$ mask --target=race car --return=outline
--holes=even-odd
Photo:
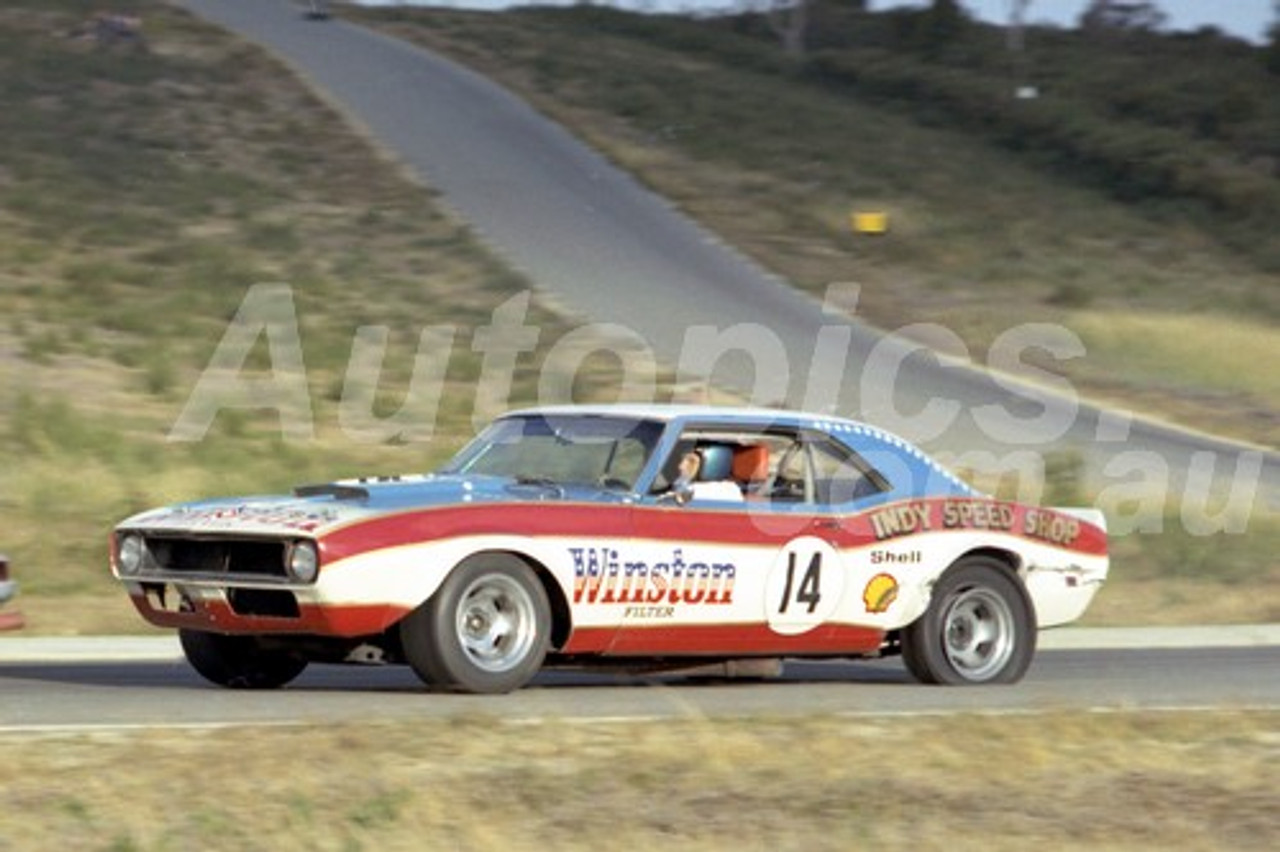
[[[1109,572],[1105,521],[1098,510],[1043,508],[984,497],[906,441],[866,424],[828,416],[764,409],[669,405],[548,406],[501,415],[434,474],[347,480],[297,488],[291,495],[196,502],[144,512],[121,523],[111,534],[110,566],[147,622],[177,629],[188,662],[208,680],[227,687],[270,688],[288,684],[312,662],[407,663],[431,689],[498,694],[522,687],[544,666],[605,666],[646,671],[790,658],[866,658],[900,654],[916,680],[934,684],[993,684],[1019,681],[1033,659],[1038,629],[1070,623],[1083,613]]]
[[[329,0],[307,0],[304,16],[310,20],[321,21],[326,20],[330,17],[329,4]]]
[[[17,583],[10,578],[10,563],[6,556],[0,554],[0,606],[8,602],[16,595],[18,588]],[[0,610],[0,631],[18,629],[24,626],[25,621],[21,613],[14,611],[6,611]]]

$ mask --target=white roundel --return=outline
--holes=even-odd
[[[768,624],[774,632],[785,635],[802,634],[827,621],[836,610],[842,595],[844,574],[838,552],[827,542],[817,537],[807,536],[793,540],[783,547],[770,569],[765,590],[765,607]]]

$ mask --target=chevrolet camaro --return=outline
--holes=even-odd
[[[985,497],[901,438],[864,423],[823,415],[703,406],[549,406],[502,415],[434,473],[347,480],[300,487],[288,495],[209,500],[146,511],[120,523],[111,536],[110,565],[145,620],[177,630],[188,662],[207,680],[227,687],[272,688],[291,682],[312,662],[407,664],[433,689],[496,694],[522,687],[544,666],[599,666],[646,671],[791,658],[868,658],[899,654],[916,680],[937,684],[1007,684],[1022,678],[1034,656],[1038,630],[1072,622],[1084,612],[1109,571],[1103,515],[1094,509],[1041,507]]]

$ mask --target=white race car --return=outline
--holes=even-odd
[[[328,0],[307,0],[304,15],[311,20],[327,20],[330,16],[329,4]]]
[[[178,629],[189,662],[208,680],[231,687],[278,687],[294,679],[311,661],[408,663],[434,689],[502,693],[522,686],[545,665],[658,668],[791,657],[874,657],[900,653],[916,678],[929,684],[1008,683],[1021,679],[1032,661],[1038,630],[1078,619],[1108,574],[1107,541],[1102,513],[1088,509],[1049,509],[996,500],[977,493],[903,440],[861,423],[823,416],[758,409],[624,405],[555,407],[513,412],[496,420],[442,469],[429,475],[354,480],[297,489],[293,495],[204,501],[145,512],[122,522],[112,534],[111,565],[144,619]]]
[[[17,583],[12,580],[10,573],[10,564],[7,557],[0,555],[0,606],[6,603],[16,596],[18,588]],[[25,621],[21,613],[14,611],[0,611],[0,631],[18,629],[24,626]]]

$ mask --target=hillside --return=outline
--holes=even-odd
[[[1276,142],[1280,137],[1280,111],[1259,49],[1211,34],[1172,37],[1134,31],[1095,36],[1056,30],[1031,30],[1020,76],[1041,95],[1027,102],[1013,97],[1015,75],[1000,30],[962,20],[945,38],[934,37],[925,12],[861,13],[840,4],[817,4],[804,57],[788,57],[759,16],[705,19],[635,15],[600,8],[530,9],[500,15],[402,8],[343,12],[472,64],[524,94],[763,265],[820,296],[831,282],[855,281],[863,286],[856,310],[873,324],[892,330],[929,322],[956,333],[979,363],[997,335],[1031,321],[1061,324],[1083,339],[1088,357],[1055,364],[1087,397],[1194,427],[1273,446],[1280,431],[1280,372],[1258,368],[1280,352],[1280,263],[1272,224],[1280,213]],[[861,210],[887,211],[891,231],[880,239],[850,233],[850,213]]]
[[[533,298],[524,321],[540,330],[538,348],[519,355],[507,398],[482,398],[476,389],[483,356],[471,347],[476,331],[492,323],[494,308],[529,296],[527,283],[481,247],[464,225],[442,212],[428,189],[411,181],[273,58],[156,0],[120,4],[142,22],[137,37],[102,30],[80,0],[16,0],[0,6],[0,506],[0,548],[15,564],[33,631],[75,620],[80,631],[139,625],[105,571],[105,535],[116,520],[148,506],[218,494],[266,492],[344,476],[429,470],[451,454],[494,409],[537,401],[546,353],[572,326]],[[286,293],[288,301],[261,302],[302,351],[302,405],[288,411],[243,399],[222,409],[205,430],[174,439],[175,425],[240,308],[253,293]],[[297,389],[297,373],[275,358],[291,353],[288,335],[278,348],[265,330],[254,338],[235,379]],[[369,421],[395,415],[405,403],[420,349],[427,366],[445,364],[440,394],[422,394],[405,414],[416,434]],[[588,359],[576,375],[575,396],[609,394],[616,363]],[[358,330],[385,329],[383,358],[353,369]],[[367,402],[348,389],[353,376],[372,381]],[[112,605],[75,606],[76,599],[100,595]],[[453,335],[423,340],[422,333],[437,326]]]

